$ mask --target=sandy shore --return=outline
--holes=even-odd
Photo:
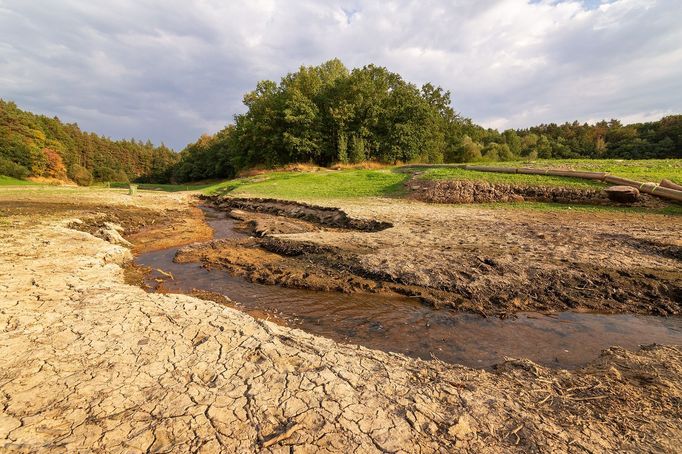
[[[584,369],[571,372],[547,369],[524,360],[511,360],[489,373],[434,361],[426,362],[331,341],[255,319],[236,310],[185,295],[150,294],[124,283],[122,265],[132,258],[129,248],[68,227],[75,220],[144,209],[163,214],[163,222],[183,222],[181,216],[167,215],[187,212],[191,199],[186,195],[145,192],[134,198],[117,191],[54,190],[6,190],[0,194],[0,450],[12,452],[444,452],[610,452],[621,450],[674,452],[682,443],[682,354],[678,348],[661,346],[630,352],[614,347]]]

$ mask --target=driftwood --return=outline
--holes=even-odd
[[[682,185],[677,184],[667,179],[663,179],[660,184],[660,186],[666,188],[675,190],[682,191]]]

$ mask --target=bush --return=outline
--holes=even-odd
[[[27,168],[8,159],[0,157],[0,175],[3,175],[19,179],[24,179],[31,173]]]
[[[92,182],[92,174],[85,167],[75,164],[70,167],[69,172],[69,177],[80,186],[89,186]]]
[[[110,168],[106,167],[102,167],[95,170],[95,178],[97,181],[114,182],[129,182],[129,178],[125,172],[121,170],[114,170]]]

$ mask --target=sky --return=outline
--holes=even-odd
[[[205,133],[215,133],[231,121],[234,115],[245,111],[241,97],[263,79],[277,80],[302,65],[316,65],[338,56],[350,69],[372,63],[383,66],[419,85],[429,81],[451,91],[454,109],[480,125],[501,129],[526,127],[541,123],[619,118],[626,123],[654,120],[682,109],[682,0],[417,0],[411,1],[315,0],[0,0],[0,98],[16,102],[21,108],[79,124],[82,129],[114,138],[150,139],[179,150]]]

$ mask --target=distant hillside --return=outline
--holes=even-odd
[[[23,111],[17,107],[15,103],[0,99],[0,174],[20,178],[31,176],[63,180],[70,179],[82,185],[87,185],[94,181],[127,181],[131,180],[154,181],[167,179],[166,171],[178,160],[178,154],[163,145],[155,147],[149,141],[145,143],[133,140],[113,140],[91,133],[81,131],[77,124],[64,124],[56,117],[52,118]]]

